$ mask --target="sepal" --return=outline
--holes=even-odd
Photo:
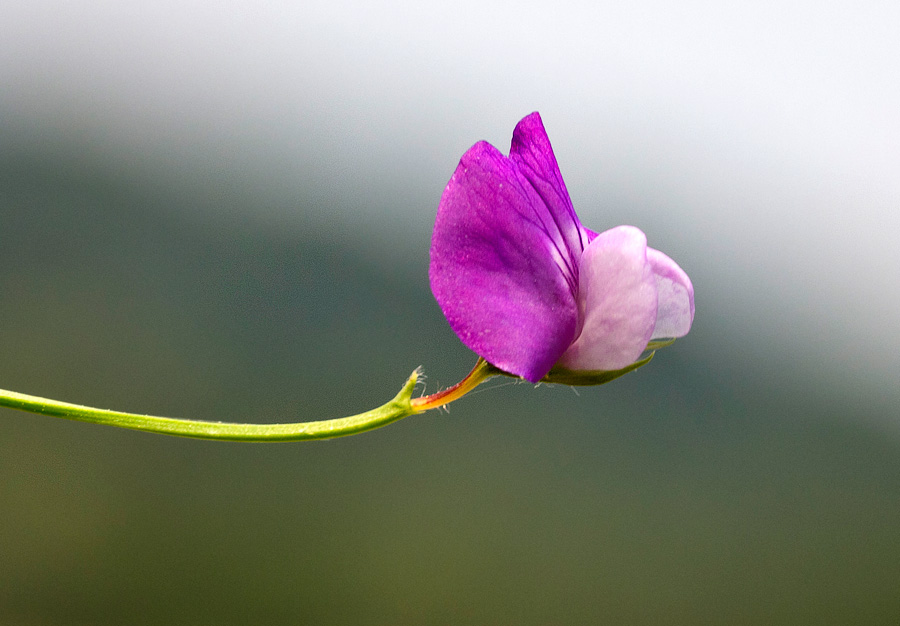
[[[650,352],[647,356],[623,368],[616,370],[570,370],[560,367],[555,367],[539,382],[562,384],[573,386],[594,386],[608,383],[649,363],[656,352]]]

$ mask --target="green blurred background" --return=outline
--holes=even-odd
[[[484,138],[506,150],[513,125],[531,110],[540,109],[577,209],[589,228],[635,223],[692,275],[698,296],[695,329],[639,372],[595,390],[491,382],[444,413],[432,412],[359,437],[320,443],[243,445],[168,438],[0,410],[0,624],[900,624],[900,394],[898,390],[900,183],[900,46],[891,32],[900,10],[891,3],[663,4],[535,4],[289,3],[261,6],[161,3],[152,7],[96,1],[65,4],[11,2],[0,13],[0,388],[126,411],[230,421],[281,421],[337,417],[373,407],[392,397],[413,368],[423,365],[429,392],[458,381],[475,361],[447,326],[428,289],[429,231],[441,192],[464,149]]]

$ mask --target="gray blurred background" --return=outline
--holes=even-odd
[[[0,410],[0,624],[900,624],[900,119],[900,6],[895,2],[484,2],[353,1],[254,3],[11,0],[0,5],[0,387],[100,407],[213,420],[286,421],[335,417],[375,407],[394,395],[413,367],[424,365],[430,392],[459,380],[475,360],[448,328],[428,289],[429,235],[440,194],[463,151],[482,138],[506,151],[516,121],[540,110],[577,210],[594,230],[634,223],[691,275],[698,299],[694,330],[639,372],[597,389],[494,384],[450,407],[353,438],[322,443],[247,445],[181,440]]]

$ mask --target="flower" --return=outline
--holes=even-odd
[[[432,290],[451,327],[465,345],[500,370],[537,383],[555,367],[576,371],[613,371],[633,365],[653,339],[682,337],[690,330],[694,315],[693,285],[685,272],[665,254],[647,246],[645,234],[633,226],[620,226],[598,234],[582,226],[574,210],[538,112],[521,119],[514,131],[508,158],[487,142],[478,142],[465,153],[442,194],[431,243],[429,276]]]

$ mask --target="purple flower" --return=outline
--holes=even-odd
[[[620,226],[598,234],[582,226],[574,210],[538,112],[521,119],[514,131],[508,158],[487,142],[479,142],[464,154],[441,198],[432,239],[430,273],[431,288],[452,329],[465,345],[499,369],[537,383],[555,367],[577,371],[620,370],[634,363],[654,339],[680,337],[688,333],[694,317],[693,287],[686,273],[666,255],[647,246],[645,234],[633,226]]]

